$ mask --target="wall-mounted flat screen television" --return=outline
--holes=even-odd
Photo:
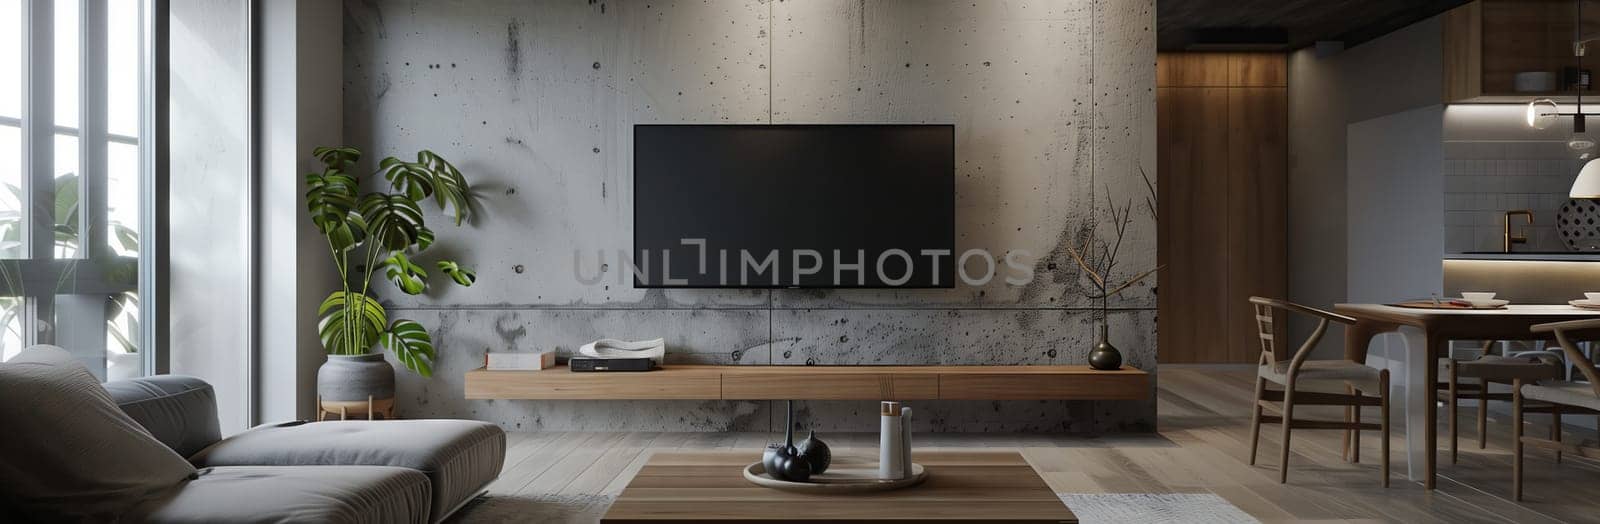
[[[954,284],[954,127],[950,125],[636,125],[634,129],[634,257],[619,270],[632,272],[635,288],[949,288]]]

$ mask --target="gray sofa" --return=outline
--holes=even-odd
[[[0,505],[12,508],[0,513],[0,521],[53,520],[264,523],[269,522],[440,522],[479,493],[500,474],[505,452],[505,434],[495,425],[476,421],[426,420],[295,422],[263,426],[223,439],[219,432],[214,391],[199,378],[168,375],[105,383],[102,390],[84,383],[85,371],[60,348],[29,349],[11,362],[0,364],[0,385],[20,391],[44,391],[27,406],[0,399],[0,416],[15,416],[50,433],[92,434],[97,441],[28,442],[0,468]],[[38,405],[78,405],[83,417],[50,418]],[[106,471],[90,470],[91,465],[79,464],[83,455],[92,456]],[[100,424],[89,428],[63,427],[79,423]]]

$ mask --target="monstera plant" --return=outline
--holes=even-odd
[[[331,356],[367,355],[380,344],[407,368],[423,376],[431,376],[436,351],[430,334],[420,323],[409,319],[390,319],[387,311],[372,293],[373,278],[380,273],[400,291],[413,296],[424,293],[430,285],[430,270],[416,259],[434,243],[435,233],[426,223],[422,207],[430,200],[458,226],[470,215],[469,184],[456,168],[432,151],[421,150],[413,163],[388,156],[379,162],[370,182],[355,173],[362,153],[354,147],[320,147],[312,153],[326,166],[322,172],[306,175],[306,205],[312,221],[325,238],[343,287],[331,293],[318,308],[320,342]],[[433,266],[455,284],[469,287],[476,279],[475,272],[451,260],[437,260]],[[323,391],[323,377],[319,375],[319,388],[326,401],[332,392]],[[363,181],[378,189],[362,192]]]

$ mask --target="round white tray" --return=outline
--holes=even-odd
[[[775,479],[766,474],[763,464],[759,461],[751,464],[744,468],[743,475],[745,479],[757,485],[770,488],[796,492],[833,494],[883,491],[899,489],[915,486],[926,480],[928,476],[924,466],[913,463],[913,475],[904,479],[877,479],[878,468],[876,462],[847,460],[843,462],[835,462],[825,473],[812,476],[807,482],[794,482]]]

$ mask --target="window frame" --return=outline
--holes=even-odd
[[[157,13],[165,11],[165,0],[76,0],[79,11],[79,53],[74,65],[79,71],[79,123],[56,123],[56,0],[19,0],[22,14],[21,56],[22,104],[20,118],[0,118],[0,124],[21,128],[22,213],[25,221],[20,258],[0,259],[0,266],[12,276],[0,280],[0,295],[25,298],[21,317],[23,345],[58,344],[92,364],[96,356],[102,365],[89,367],[105,378],[106,330],[80,327],[107,325],[106,298],[124,292],[137,292],[140,296],[138,346],[142,374],[161,373],[167,369],[158,321],[163,317],[157,264],[164,261],[157,249],[165,216],[156,196],[157,181],[164,179],[164,159],[157,149],[165,147],[164,79],[153,71],[164,55],[165,25]],[[138,1],[140,51],[138,68],[140,137],[111,134],[108,129],[109,1]],[[118,256],[110,245],[107,146],[113,142],[139,146],[139,256]],[[78,139],[79,192],[76,257],[57,257],[55,250],[55,137],[72,136]]]

